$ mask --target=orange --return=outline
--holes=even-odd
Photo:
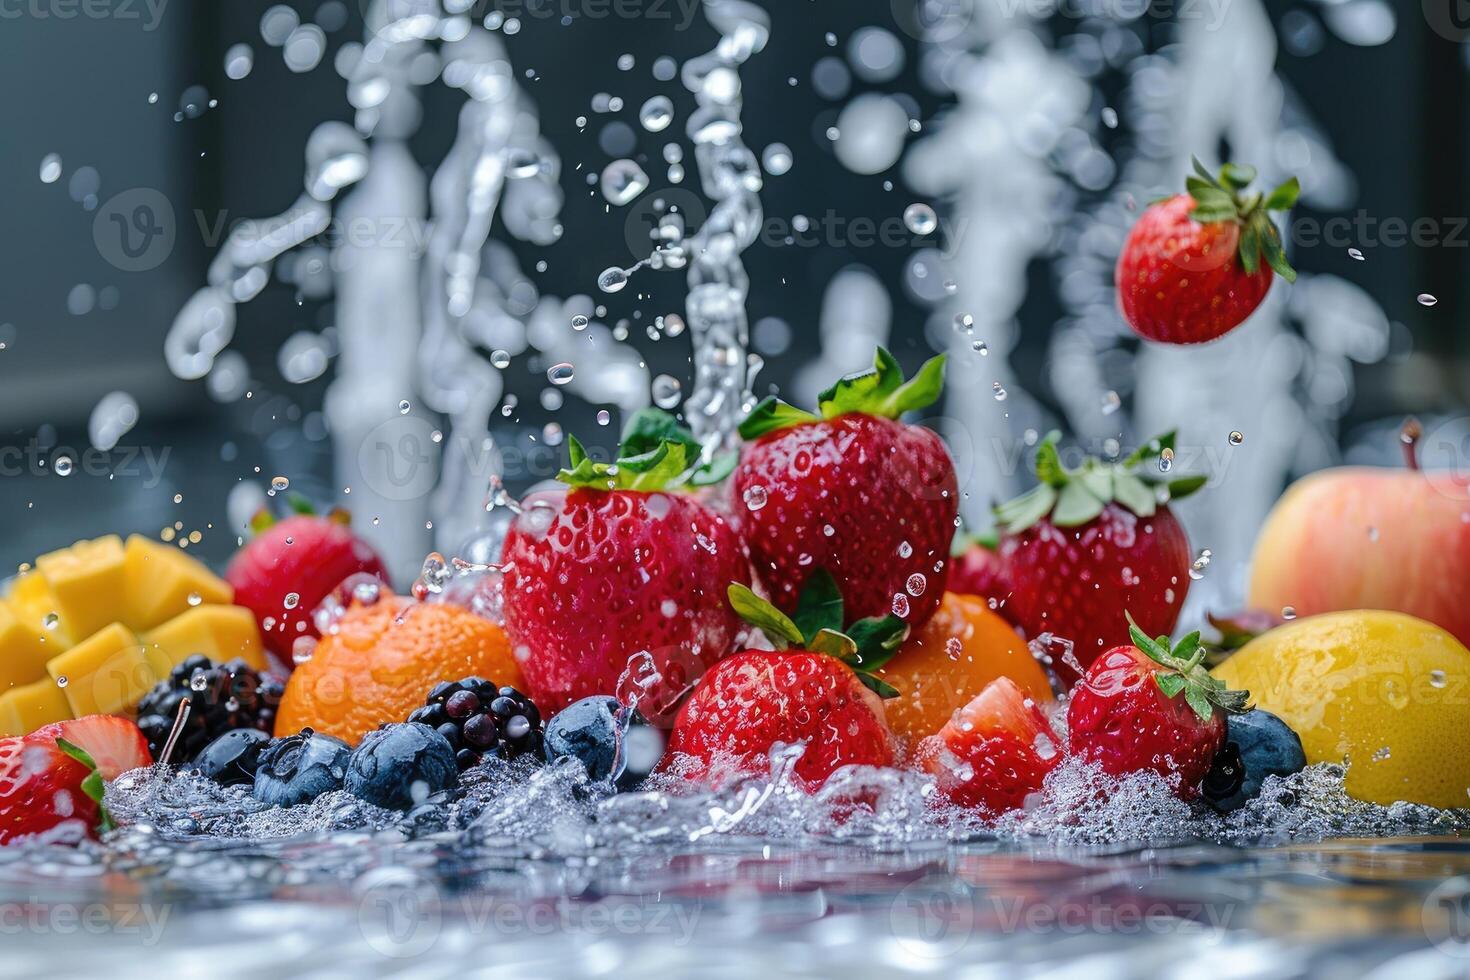
[[[908,640],[891,661],[875,673],[900,693],[884,702],[886,718],[893,732],[911,743],[938,732],[958,709],[962,708],[998,677],[1009,677],[1024,694],[1042,704],[1052,700],[1052,689],[1046,674],[1012,626],[990,609],[983,598],[946,592],[936,614]]]
[[[289,680],[274,725],[278,738],[308,727],[353,743],[383,723],[402,721],[424,701],[434,684],[479,675],[499,685],[523,688],[524,682],[504,632],[495,624],[458,606],[420,603],[403,597],[386,595],[373,605],[354,605],[341,618],[336,632],[320,639],[310,660],[296,667]]]

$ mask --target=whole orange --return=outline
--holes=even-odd
[[[310,660],[296,667],[289,680],[274,725],[278,738],[308,727],[354,744],[382,723],[404,721],[412,710],[423,705],[433,685],[477,675],[502,686],[523,687],[523,680],[503,630],[494,623],[457,606],[421,603],[404,597],[385,596],[373,605],[354,605],[342,617],[335,632],[321,638]]]
[[[899,691],[899,695],[884,702],[886,718],[894,734],[912,743],[938,732],[956,710],[964,706],[997,677],[1009,677],[1024,694],[1041,703],[1052,701],[1052,689],[1045,672],[1012,626],[989,608],[984,598],[946,592],[937,613],[907,641],[895,657],[875,673]]]

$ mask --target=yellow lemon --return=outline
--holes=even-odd
[[[1233,688],[1249,690],[1254,704],[1279,716],[1299,734],[1308,762],[1347,764],[1346,789],[1354,797],[1383,805],[1402,800],[1445,808],[1470,806],[1470,650],[1446,631],[1422,620],[1396,612],[1362,610],[1322,614],[1292,621],[1255,638],[1213,672]]]

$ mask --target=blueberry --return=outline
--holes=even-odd
[[[635,711],[624,731],[618,717],[624,709],[616,698],[609,696],[592,696],[573,703],[552,718],[546,727],[544,739],[546,755],[549,762],[568,757],[579,759],[594,782],[613,780],[621,790],[631,788],[647,776],[662,757],[664,746],[664,734],[653,728]]]
[[[458,784],[458,767],[454,749],[442,735],[426,725],[409,722],[388,725],[369,733],[352,753],[348,763],[345,784],[347,790],[365,801],[384,808],[404,810],[417,805],[430,795]]]
[[[254,782],[262,749],[272,740],[266,733],[252,728],[244,728],[226,732],[213,740],[195,757],[189,767],[223,785],[233,785]]]
[[[297,735],[272,740],[260,753],[253,792],[255,798],[271,805],[292,806],[308,802],[325,793],[342,787],[351,748],[340,739],[315,732],[308,728]]]
[[[1260,792],[1265,777],[1269,775],[1286,776],[1304,769],[1306,761],[1298,735],[1278,717],[1260,708],[1227,716],[1226,743],[1215,759],[1202,787],[1206,801],[1221,812],[1230,812],[1239,808]]]

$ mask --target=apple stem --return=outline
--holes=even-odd
[[[1418,444],[1423,435],[1423,426],[1415,416],[1408,416],[1400,427],[1399,438],[1402,445],[1406,466],[1413,471],[1418,471],[1420,467],[1417,452]]]

